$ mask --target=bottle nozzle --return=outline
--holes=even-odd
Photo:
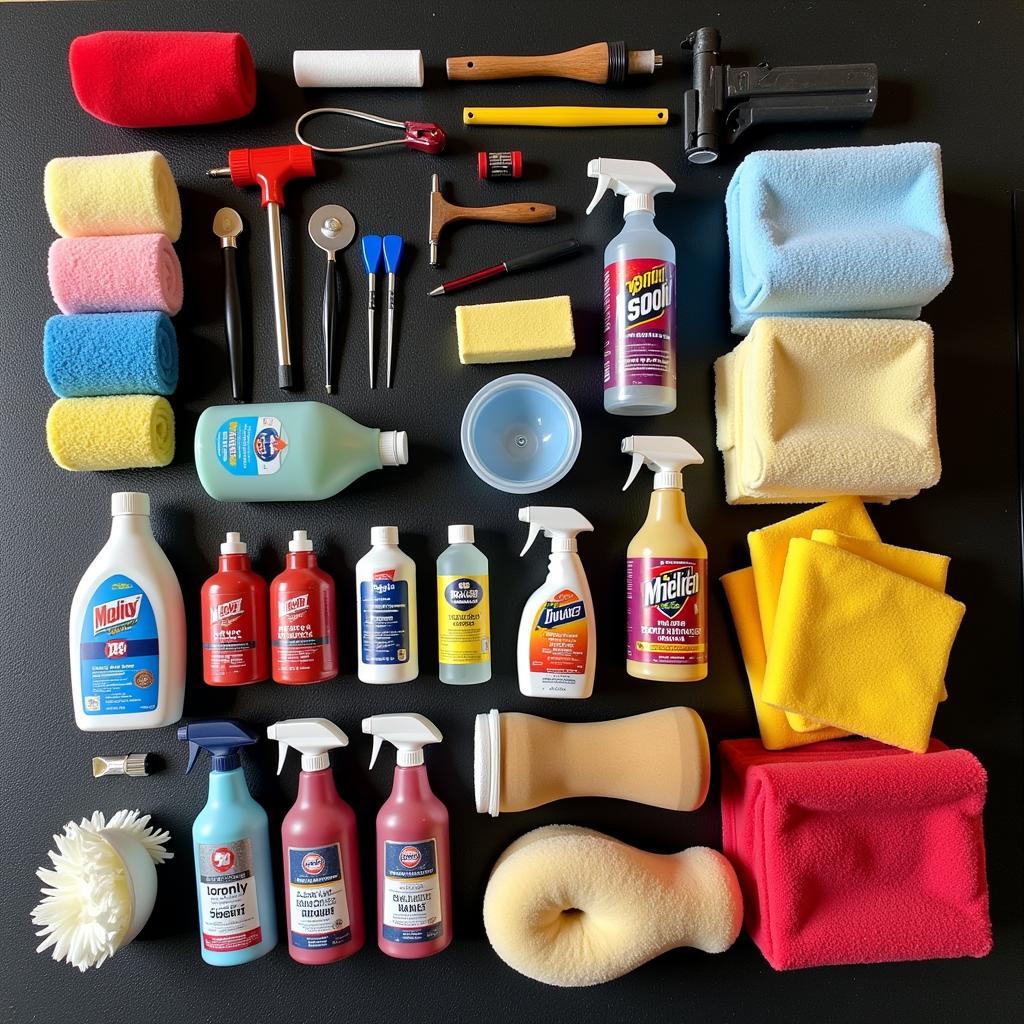
[[[682,488],[682,471],[686,466],[703,464],[703,458],[691,444],[680,437],[666,436],[645,436],[638,435],[624,438],[621,444],[621,452],[632,455],[632,464],[623,490],[627,489],[637,476],[642,465],[655,472],[654,488]]]

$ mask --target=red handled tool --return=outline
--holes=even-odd
[[[284,186],[294,178],[315,177],[315,172],[312,148],[304,145],[284,146],[229,150],[227,167],[212,169],[207,173],[212,177],[229,177],[237,187],[259,186],[261,190],[261,205],[267,209],[269,226],[273,300],[278,354],[278,380],[280,389],[291,389],[293,380],[286,305],[284,265],[280,212],[284,202]]]

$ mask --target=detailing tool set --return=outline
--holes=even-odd
[[[653,853],[590,829],[553,823],[514,840],[477,894],[488,941],[508,967],[547,985],[582,986],[609,981],[680,945],[723,954],[744,925],[773,969],[983,955],[992,947],[981,822],[987,776],[975,757],[932,738],[936,710],[965,685],[948,663],[965,606],[946,592],[948,557],[882,542],[864,503],[909,499],[940,481],[931,328],[919,318],[953,275],[937,144],[915,144],[751,153],[734,173],[726,194],[731,325],[744,339],[714,362],[717,445],[723,454],[727,503],[810,505],[749,535],[750,564],[722,576],[761,736],[720,743],[722,847]],[[357,953],[370,933],[385,954],[401,960],[439,954],[453,939],[449,807],[464,793],[432,793],[424,748],[444,739],[429,718],[401,711],[350,721],[373,765],[385,741],[395,756],[393,793],[376,818],[375,863],[360,865],[359,820],[337,791],[330,759],[345,760],[349,735],[327,718],[281,719],[262,734],[237,719],[194,720],[177,727],[191,769],[203,753],[210,793],[191,833],[202,959],[215,967],[253,961],[275,949],[281,899],[288,955],[304,964],[337,963]],[[161,543],[169,540],[147,492],[112,489],[110,537],[67,598],[73,718],[83,731],[166,729],[181,720],[186,687],[329,686],[340,674],[338,605],[355,603],[358,685],[403,684],[436,671],[420,649],[417,568],[394,525],[372,525],[369,549],[350,574],[329,574],[317,560],[326,540],[301,528],[277,539],[283,570],[271,581],[255,569],[236,522],[211,561],[196,623]],[[677,405],[677,268],[674,242],[655,226],[655,205],[760,123],[870,119],[879,89],[874,64],[736,68],[720,63],[718,30],[705,26],[686,38],[694,82],[683,98],[681,155],[671,170],[641,159],[647,129],[670,126],[669,108],[632,106],[464,107],[464,126],[629,127],[629,158],[583,154],[577,174],[595,179],[594,208],[608,190],[623,199],[623,225],[599,258],[570,236],[436,284],[434,298],[586,253],[588,271],[604,288],[604,411],[595,413],[536,372],[484,380],[464,412],[459,441],[469,469],[488,487],[519,496],[554,488],[573,470],[589,418],[672,414]],[[58,398],[47,416],[46,439],[57,466],[77,471],[162,467],[173,459],[178,346],[171,318],[182,308],[181,204],[170,166],[158,152],[53,158],[44,170],[45,205],[56,233],[47,270],[59,313],[44,326],[44,375]],[[603,455],[629,485],[641,474],[651,485],[649,512],[622,558],[622,622],[587,581],[590,511],[553,503],[506,509],[505,538],[522,537],[524,566],[537,585],[522,608],[514,654],[520,692],[526,699],[587,700],[596,684],[598,624],[623,638],[623,668],[641,695],[647,680],[684,684],[709,677],[713,578],[708,548],[688,518],[682,472],[699,472],[705,457],[677,433],[679,414],[662,433],[628,433]],[[233,405],[209,406],[198,416],[191,453],[202,489],[244,525],[259,514],[242,503],[324,501],[367,474],[383,493],[411,456],[406,431],[369,428],[322,401],[266,401],[266,338],[244,339],[237,259],[250,204],[217,212],[212,227],[223,253],[225,329]],[[652,711],[587,725],[494,710],[475,718],[474,807],[495,817],[586,795],[687,814],[705,803],[714,759],[704,722],[687,706]],[[97,119],[131,129],[206,124],[249,116],[257,80],[248,44],[235,32],[104,32],[74,40],[69,55],[74,96]],[[522,151],[452,153],[438,124],[316,106],[296,118],[294,144],[234,148],[210,175],[259,192],[268,221],[278,388],[302,386],[289,333],[281,208],[316,173],[314,150],[349,160],[388,160],[398,147],[458,166],[490,197],[524,175]],[[128,811],[66,824],[33,917],[48,950],[82,970],[120,956],[152,911],[168,836]],[[345,337],[343,252],[357,239],[366,276],[368,385],[375,389],[379,364],[377,311],[387,289],[383,382],[406,398],[447,364],[395,376],[399,322],[414,323],[424,297],[400,286],[416,251],[379,219],[372,227],[342,185],[337,198],[309,215],[308,237],[327,256],[322,305],[326,396],[344,401],[356,385],[338,370]],[[436,563],[437,685],[484,685],[492,676],[491,616],[511,613],[471,524],[454,523]],[[577,340],[570,295],[544,295],[540,275],[523,275],[516,300],[456,306],[447,369],[572,358]],[[551,55],[449,56],[446,78],[465,83],[522,77],[567,78],[606,87],[660,74],[660,53],[602,41]],[[418,50],[295,50],[293,72],[299,88],[422,88],[425,62]],[[459,206],[446,199],[435,169],[424,219],[432,268],[445,230],[459,220],[533,226],[555,220],[556,206],[537,200]],[[299,798],[282,822],[272,822],[250,793],[242,751],[264,741],[300,755]],[[309,142],[309,120],[350,117],[398,134],[334,147]],[[145,777],[158,767],[151,754],[96,755],[93,775]],[[186,680],[186,644],[202,645],[203,680]],[[403,184],[421,188],[427,172],[409,164]],[[170,499],[149,476],[156,511]],[[528,549],[543,532],[549,560]],[[600,515],[623,514],[611,493]],[[376,895],[365,907],[361,869]],[[270,853],[280,840],[283,879]],[[90,902],[83,875],[104,899]]]

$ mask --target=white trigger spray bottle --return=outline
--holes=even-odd
[[[623,490],[628,488],[644,465],[655,473],[647,519],[627,548],[627,672],[634,677],[679,682],[704,680],[708,670],[707,603],[707,548],[688,520],[681,472],[686,466],[703,464],[703,457],[683,438],[668,436],[631,436],[622,440],[622,452],[632,455],[632,466]]]
[[[598,158],[588,162],[588,176],[598,179],[597,190],[586,212],[589,216],[608,189],[625,198],[623,228],[605,248],[604,281],[604,406],[607,412],[622,415],[659,415],[676,409],[676,317],[675,246],[654,224],[654,195],[675,191],[674,181],[652,162]]]
[[[424,763],[423,745],[441,742],[442,734],[432,722],[417,713],[375,715],[362,721],[362,732],[374,736],[371,769],[385,739],[398,749],[392,792],[378,814],[376,823],[377,857],[378,948],[394,958],[417,959],[445,950],[451,940],[451,891],[449,821],[446,806],[432,793]]]
[[[547,580],[527,599],[521,618],[517,649],[519,688],[524,695],[559,698],[588,698],[592,694],[596,661],[596,631],[593,602],[588,582],[577,552],[577,533],[594,530],[592,524],[575,509],[562,507],[533,506],[519,509],[519,520],[530,525],[529,535],[520,556],[525,554],[541,530],[552,541]]]

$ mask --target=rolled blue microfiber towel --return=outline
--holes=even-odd
[[[794,151],[765,151],[746,156],[727,188],[726,205],[730,268],[730,307],[733,333],[744,334],[757,317],[815,315],[917,319],[922,307],[938,295],[950,281],[953,270],[943,202],[940,147],[933,143],[908,143],[895,145]]]
[[[175,330],[169,317],[161,311],[56,315],[47,320],[44,333],[44,371],[52,390],[61,398],[141,394],[170,395],[176,389],[178,378],[178,348]]]

